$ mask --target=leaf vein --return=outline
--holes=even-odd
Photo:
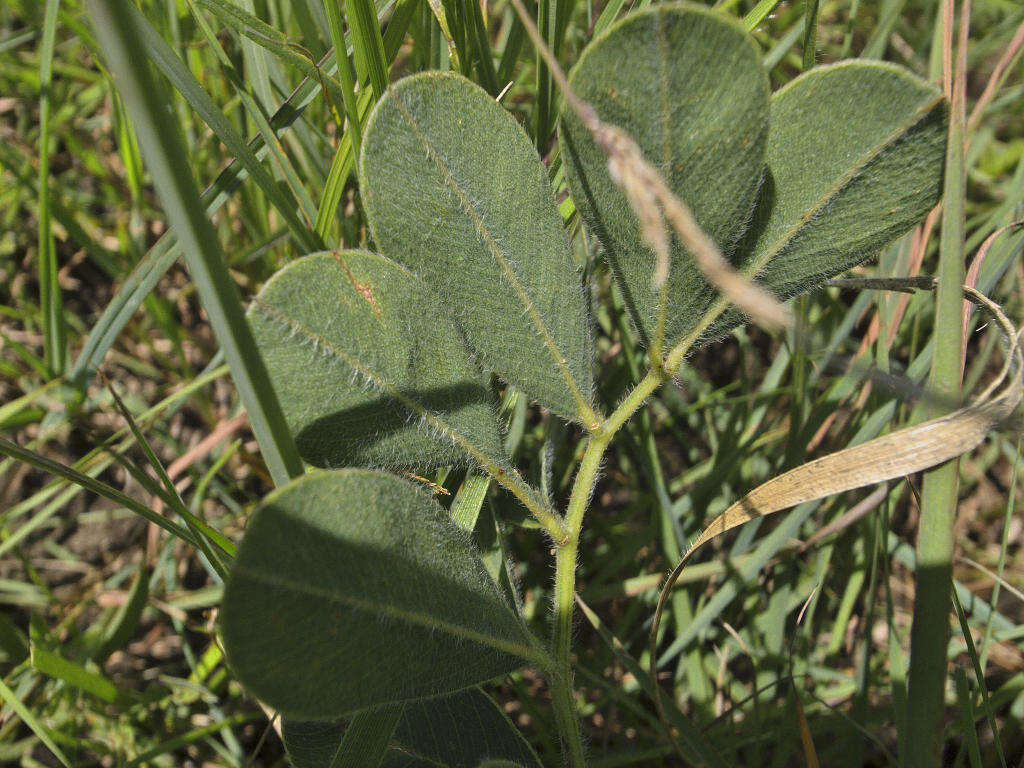
[[[758,274],[812,221],[866,168],[869,163],[879,156],[916,125],[927,117],[937,105],[941,103],[944,97],[940,93],[927,101],[905,122],[875,145],[855,164],[847,171],[838,177],[836,183],[787,230],[747,269],[749,273]]]
[[[277,573],[272,574],[262,570],[252,569],[237,561],[233,569],[237,576],[242,576],[264,585],[294,592],[369,613],[376,614],[412,625],[446,633],[456,638],[475,642],[541,664],[545,661],[542,653],[532,646],[507,640],[483,633],[450,621],[439,620],[431,615],[364,598],[359,598],[324,588],[286,578]]]
[[[257,297],[252,300],[252,305],[270,319],[286,327],[291,335],[301,335],[327,355],[350,367],[372,385],[396,400],[444,436],[463,449],[489,474],[521,500],[526,507],[536,515],[546,515],[549,511],[530,492],[530,488],[512,465],[504,466],[493,458],[483,449],[437,414],[412,397],[391,385],[381,373],[369,367],[279,308]]]
[[[545,347],[553,358],[577,405],[580,416],[587,418],[591,410],[588,399],[584,395],[559,347],[531,298],[489,229],[482,215],[476,208],[463,188],[454,177],[450,169],[418,124],[399,94],[394,92],[394,100],[412,130],[422,142],[428,155],[441,173],[446,183],[458,199],[463,210],[473,223],[491,254],[502,270],[528,314]]]

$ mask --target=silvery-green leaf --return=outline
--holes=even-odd
[[[756,220],[746,240],[745,266],[760,265],[760,279],[782,298],[789,298],[865,260],[923,218],[941,195],[947,127],[947,105],[939,89],[895,65],[857,60],[816,68],[790,82],[773,96],[766,158],[768,169]]]
[[[330,768],[345,735],[347,724],[345,720],[327,721],[308,721],[283,718],[281,722],[281,734],[291,765],[295,768]]]
[[[474,551],[469,537],[431,497],[405,480],[376,471],[351,469],[311,473],[270,494],[255,511],[230,572],[223,599],[221,625],[227,658],[239,680],[260,700],[289,717],[328,720],[375,706],[453,692],[506,673],[526,663],[547,665],[549,660],[507,604]]]
[[[311,254],[287,265],[274,276],[252,302],[248,316],[253,332],[303,459],[318,466],[367,465],[412,470],[465,463],[468,457],[478,463],[507,464],[486,381],[474,364],[450,313],[423,282],[399,265],[379,255],[355,251]]]
[[[674,193],[689,205],[699,223],[725,254],[732,250],[748,222],[762,177],[768,120],[769,83],[756,46],[738,22],[706,8],[688,4],[660,4],[627,16],[589,44],[569,78],[575,91],[594,106],[602,120],[626,130],[637,142],[648,161],[658,169]],[[654,255],[641,238],[637,220],[625,196],[608,175],[607,155],[597,147],[574,113],[563,105],[559,136],[572,195],[589,231],[598,238],[632,316],[646,342],[656,326],[657,295],[653,288]],[[673,239],[669,278],[666,330],[670,343],[693,327],[713,293],[684,249]]]
[[[484,365],[552,410],[569,419],[585,421],[591,417],[592,385],[590,330],[581,283],[543,165],[518,122],[484,91],[461,76],[432,72],[407,77],[391,87],[368,119],[360,163],[360,189],[376,244],[383,253],[418,274],[452,308]]]
[[[406,703],[382,765],[386,768],[476,768],[487,760],[502,760],[522,768],[541,768],[539,758],[520,733],[490,697],[476,687],[452,695]],[[285,719],[282,730],[284,741],[294,768],[330,768],[345,735],[345,725],[340,722],[304,722]]]

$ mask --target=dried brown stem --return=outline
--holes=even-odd
[[[655,267],[652,277],[652,288],[663,293],[670,267],[669,239],[665,224],[666,220],[707,280],[754,322],[767,328],[778,328],[791,323],[791,312],[769,292],[732,267],[712,240],[698,224],[690,208],[671,191],[657,170],[645,159],[639,146],[624,130],[602,121],[593,107],[574,92],[558,62],[545,43],[532,19],[520,0],[510,0],[538,51],[548,66],[566,102],[607,156],[610,176],[625,194],[639,222],[642,236],[655,254]],[[653,347],[660,351],[661,338]]]

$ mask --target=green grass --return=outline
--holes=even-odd
[[[0,450],[19,459],[0,458],[0,765],[281,766],[286,758],[273,721],[239,686],[221,653],[214,623],[222,589],[220,561],[242,536],[249,513],[274,484],[300,470],[251,351],[240,310],[278,268],[313,250],[372,247],[356,177],[366,118],[389,81],[431,67],[463,72],[500,99],[540,148],[561,203],[566,177],[553,132],[559,96],[507,3],[297,0],[95,3],[121,9],[116,22],[94,31],[81,0],[0,2]],[[941,748],[945,765],[1017,766],[1024,755],[1024,564],[1018,515],[1019,443],[1011,431],[994,433],[975,453],[921,478],[891,483],[861,518],[846,517],[874,488],[814,502],[740,529],[702,552],[671,593],[654,683],[646,643],[660,580],[706,521],[751,488],[799,463],[906,425],[918,417],[901,381],[925,382],[933,365],[960,380],[960,296],[907,295],[828,288],[799,301],[797,330],[772,335],[744,326],[717,345],[693,350],[682,369],[600,453],[587,448],[587,436],[502,387],[507,446],[527,480],[564,509],[579,461],[600,472],[579,541],[576,622],[559,630],[572,644],[582,737],[593,765],[681,766],[667,736],[670,727],[687,752],[724,765],[805,765],[798,701],[821,766],[938,764],[922,743]],[[963,168],[949,163],[947,204],[929,236],[909,234],[871,260],[864,274],[938,274],[950,282],[991,233],[1024,215],[1024,66],[1016,56],[977,121],[967,122]],[[727,0],[718,7],[752,29],[775,90],[811,64],[864,55],[892,60],[934,80],[942,75],[941,13],[931,0],[783,3]],[[476,475],[444,470],[425,478],[451,492],[437,497],[474,536],[499,587],[516,592],[535,635],[549,633],[553,576],[545,541],[513,497]],[[610,413],[643,377],[644,359],[605,264],[566,201],[574,258],[594,278],[599,400]],[[966,54],[967,116],[1024,18],[1015,2],[975,0]],[[549,765],[559,765],[560,748],[547,687],[525,670],[487,687]],[[638,3],[540,1],[541,33],[569,65],[590,39]],[[980,268],[978,287],[1021,318],[1023,231],[997,237]],[[998,334],[972,315],[963,392],[979,392],[1001,363]],[[918,532],[935,510],[945,513],[923,528],[949,542],[936,560],[947,573],[929,589],[935,552],[914,553]],[[932,654],[910,651],[915,589],[931,596],[924,624]],[[367,714],[349,738],[371,745],[388,712]],[[96,372],[101,365],[138,429],[131,428]],[[927,695],[917,688],[915,664],[928,666]],[[654,684],[664,692],[665,723],[653,707]],[[126,75],[135,79],[136,97],[118,99]],[[567,615],[573,592],[563,583],[559,606]],[[254,432],[233,424],[245,406]],[[918,698],[935,706],[915,723]],[[804,550],[799,545],[830,525],[829,533]],[[936,494],[935,472],[945,473],[946,494]],[[332,45],[348,47],[339,68]]]
[[[943,706],[946,678],[946,649],[949,627],[948,619],[959,482],[959,457],[923,474],[920,525],[918,537],[918,574],[911,639],[906,736],[907,765],[913,767],[932,765],[941,758]],[[966,51],[969,17],[962,12],[957,30],[955,54],[950,46],[945,55],[947,66],[953,67],[951,109],[942,216],[935,317],[933,335],[935,343],[928,385],[937,398],[958,403],[963,372],[956,342],[960,334],[962,300],[959,289],[965,278],[966,179],[964,146],[966,122]],[[941,415],[942,405],[928,403],[923,408],[929,417]],[[944,22],[944,36],[953,36],[952,6]],[[938,343],[945,338],[954,343]]]

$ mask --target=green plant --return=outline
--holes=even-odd
[[[245,767],[639,765],[1008,765],[1020,752],[1024,680],[1016,662],[1024,636],[1006,602],[1020,576],[1014,513],[1019,450],[1002,429],[1024,394],[1024,360],[1010,317],[1019,312],[1024,184],[1019,55],[1024,48],[1024,7],[963,1],[954,63],[955,0],[655,3],[645,0],[494,0],[9,0],[0,9],[0,372],[0,764]],[[973,334],[966,298],[993,320]],[[99,555],[77,539],[99,528]]]
[[[588,303],[543,166],[523,129],[486,92],[459,76],[427,72],[398,81],[375,107],[362,136],[360,184],[372,236],[382,255],[351,251],[309,255],[282,269],[252,302],[249,321],[301,454],[313,465],[328,468],[290,483],[262,502],[243,541],[225,593],[222,624],[227,655],[243,684],[287,718],[333,719],[377,707],[448,695],[529,663],[548,676],[566,761],[578,766],[585,762],[572,689],[571,643],[579,537],[604,452],[615,435],[693,349],[737,322],[683,247],[673,241],[666,277],[658,285],[656,257],[623,189],[609,176],[607,156],[575,113],[563,113],[560,132],[573,199],[602,244],[636,328],[654,352],[651,369],[608,416],[595,399]],[[701,8],[664,5],[628,16],[589,46],[571,76],[572,86],[606,121],[628,132],[730,261],[785,299],[812,288],[863,260],[919,220],[938,200],[946,130],[946,104],[939,91],[891,64],[850,63],[813,70],[770,97],[767,77],[743,28]],[[548,645],[531,635],[456,525],[416,482],[391,475],[465,466],[484,473],[519,499],[547,535],[556,559],[552,640]],[[504,450],[483,369],[590,433],[564,515],[523,479]],[[300,740],[341,734],[338,725],[293,729],[293,757],[302,765]],[[696,760],[716,760],[698,741]],[[619,67],[623,50],[640,65]]]

